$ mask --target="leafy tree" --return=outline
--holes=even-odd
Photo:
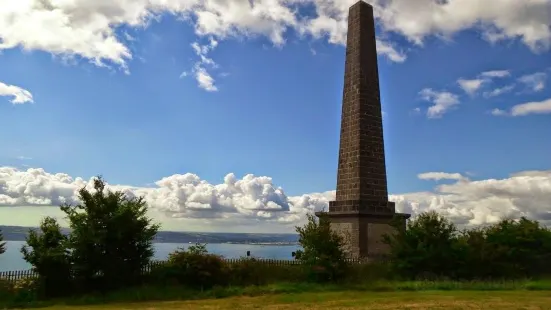
[[[150,261],[154,253],[153,240],[159,228],[158,224],[152,224],[152,220],[146,216],[147,206],[143,198],[128,197],[121,191],[112,192],[105,189],[106,184],[100,176],[94,179],[94,193],[83,187],[79,192],[80,204],[73,206],[66,204],[61,206],[61,210],[65,213],[70,224],[71,231],[68,242],[71,254],[75,277],[80,283],[89,285],[95,283],[102,289],[112,288],[122,285],[131,285],[138,281],[142,270]],[[95,278],[102,280],[96,283]]]
[[[55,218],[47,217],[41,221],[40,228],[40,233],[31,229],[26,239],[26,245],[21,248],[24,259],[33,266],[34,271],[38,273],[42,291],[48,297],[56,296],[67,292],[70,283],[71,269],[67,244],[68,238],[61,231],[61,229]]]
[[[297,259],[302,261],[309,270],[315,281],[335,281],[339,280],[345,275],[348,265],[346,260],[347,256],[345,247],[347,246],[347,236],[341,234],[331,229],[330,220],[326,212],[320,212],[318,219],[312,214],[307,215],[308,222],[302,227],[296,227],[296,230],[299,235],[299,240],[302,250],[297,251],[296,255]]]
[[[458,232],[454,224],[447,219],[435,212],[431,211],[420,214],[414,219],[409,221],[405,230],[399,229],[392,235],[388,235],[384,236],[384,241],[391,247],[390,254],[391,268],[399,275],[407,278],[424,277],[429,277],[454,276],[462,261],[463,249],[457,241]]]
[[[0,254],[1,254],[5,253],[6,247],[6,242],[3,242],[3,235],[1,229],[0,232]]]

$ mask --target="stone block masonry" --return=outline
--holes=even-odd
[[[370,257],[381,256],[388,252],[388,248],[381,242],[383,234],[391,232],[390,220],[396,215],[394,202],[388,202],[388,194],[381,108],[373,7],[363,1],[359,1],[350,7],[349,12],[341,123],[336,199],[330,202],[328,214],[334,229],[349,235],[348,248],[352,257]],[[405,221],[410,215],[398,214]]]

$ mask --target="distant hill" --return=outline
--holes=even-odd
[[[202,232],[186,232],[164,231],[159,231],[156,236],[155,243],[193,243],[197,242],[206,243],[228,243],[251,244],[255,243],[260,244],[296,244],[298,241],[298,234],[279,234],[257,233],[224,233]],[[29,229],[37,229],[36,227],[4,226],[0,226],[5,241],[24,241]],[[63,228],[64,233],[70,232],[70,229]]]

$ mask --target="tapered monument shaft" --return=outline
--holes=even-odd
[[[382,119],[379,84],[373,8],[367,3],[360,1],[351,7],[349,13],[344,85],[343,95],[339,158],[336,200],[369,200],[386,201],[388,196],[383,136]]]

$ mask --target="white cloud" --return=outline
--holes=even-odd
[[[29,50],[39,50],[66,57],[80,57],[101,66],[113,65],[127,71],[128,61],[133,58],[131,50],[123,41],[128,38],[124,32],[119,34],[116,30],[123,25],[133,28],[144,28],[165,13],[174,14],[193,25],[198,36],[212,36],[221,39],[263,36],[269,38],[274,45],[280,46],[286,43],[286,31],[293,29],[304,35],[310,35],[316,38],[326,37],[330,43],[345,44],[347,9],[357,0],[261,0],[253,1],[231,0],[115,0],[111,1],[63,0],[0,0],[0,50],[19,47]],[[534,51],[550,49],[551,35],[549,12],[550,0],[528,0],[522,1],[500,0],[487,1],[471,0],[451,0],[435,2],[431,0],[371,0],[375,7],[375,16],[383,31],[397,33],[420,45],[427,36],[435,35],[450,38],[453,34],[468,29],[476,28],[482,31],[485,38],[493,42],[508,39],[518,39]],[[403,61],[405,55],[394,48],[390,42],[379,41],[380,51],[394,61]],[[296,5],[311,5],[315,10],[314,16],[300,16]]]
[[[211,184],[201,179],[196,175],[187,173],[163,178],[150,187],[137,187],[121,185],[108,185],[109,189],[121,190],[130,196],[144,196],[150,207],[162,217],[155,219],[160,221],[181,218],[190,221],[209,221],[210,225],[230,226],[237,223],[264,226],[268,224],[291,228],[304,222],[307,213],[328,208],[328,201],[335,198],[335,191],[288,197],[282,189],[274,185],[271,178],[247,175],[240,179],[233,174],[228,174],[220,184]],[[420,174],[419,178],[429,180],[457,180],[453,183],[440,185],[432,191],[389,195],[389,200],[396,202],[397,211],[411,213],[415,216],[421,212],[434,210],[448,217],[458,224],[471,224],[476,225],[494,222],[505,216],[515,217],[526,216],[530,218],[550,221],[551,217],[548,202],[551,195],[551,171],[522,171],[504,179],[470,180],[457,173],[432,172]],[[44,206],[76,202],[78,189],[84,186],[92,187],[91,180],[75,178],[63,173],[52,174],[40,169],[29,169],[25,171],[7,167],[0,167],[0,206]]]
[[[528,102],[520,104],[513,106],[509,112],[503,110],[497,109],[492,110],[492,114],[496,116],[525,116],[533,114],[551,114],[551,98],[545,100],[537,102]]]
[[[392,61],[400,63],[405,61],[406,59],[406,55],[402,52],[397,50],[390,42],[386,42],[381,40],[376,40],[377,52],[378,54],[385,55]]]
[[[457,81],[459,85],[464,91],[470,95],[474,95],[486,80],[482,79],[473,79],[469,80],[465,79],[458,79],[458,81]]]
[[[499,96],[506,93],[510,92],[514,89],[515,85],[513,84],[511,85],[507,85],[503,87],[499,87],[494,89],[493,90],[484,92],[483,95],[485,98],[489,98]]]
[[[551,171],[542,171],[534,170],[531,170],[527,171],[523,171],[515,173],[513,173],[509,176],[514,177],[544,177],[548,176],[551,172]]]
[[[13,98],[9,101],[15,104],[33,103],[33,97],[31,93],[27,90],[17,86],[6,84],[0,82],[0,97],[5,96],[11,97]]]
[[[218,89],[214,84],[214,78],[207,72],[205,68],[198,66],[200,67],[195,67],[195,77],[198,83],[199,87],[211,92],[218,91]]]
[[[208,53],[218,46],[218,42],[214,38],[210,37],[208,43],[204,45],[200,45],[199,43],[195,42],[191,44],[191,46],[199,59],[194,65],[191,72],[184,71],[179,77],[186,77],[191,74],[192,74],[197,82],[199,87],[207,91],[213,92],[219,90],[215,85],[215,80],[206,68],[207,66],[211,68],[216,68],[219,66],[211,58],[207,57]]]
[[[459,104],[458,96],[452,93],[445,91],[436,91],[430,88],[425,88],[419,92],[422,99],[433,103],[433,105],[428,108],[427,113],[427,117],[432,118],[439,118],[443,116],[447,112],[455,106]]]
[[[529,102],[521,104],[515,105],[511,110],[511,116],[525,116],[531,114],[551,114],[551,97],[549,99],[537,102]]]
[[[296,214],[283,190],[273,185],[271,178],[248,175],[238,180],[234,174],[227,174],[222,184],[213,185],[201,179],[196,175],[188,173],[183,175],[173,175],[162,179],[156,182],[154,187],[135,187],[120,185],[108,185],[110,189],[121,190],[130,196],[144,196],[152,208],[168,217],[227,219],[261,219],[277,221],[289,221],[288,217],[293,218]],[[10,167],[0,167],[0,205],[58,205],[66,202],[74,204],[77,200],[77,191],[84,186],[92,187],[92,181],[81,178],[73,178],[66,174],[52,174],[40,169],[30,169],[23,171]]]
[[[418,178],[422,180],[433,180],[437,181],[442,180],[458,180],[456,181],[463,180],[468,180],[468,178],[467,178],[462,175],[458,173],[454,173],[434,172],[426,172],[428,173],[424,173],[418,174]]]
[[[539,92],[537,91],[542,91],[545,87],[546,80],[548,75],[544,72],[538,72],[536,73],[530,74],[522,76],[518,78],[518,81],[524,84],[528,88],[532,91]]]
[[[502,78],[510,76],[510,72],[507,70],[495,70],[483,72],[479,75],[486,78]]]
[[[541,91],[545,88],[545,84],[547,79],[547,74],[544,72],[538,72],[536,73],[524,75],[516,78],[517,83],[511,82],[507,85],[489,90],[483,92],[483,96],[486,98],[496,97],[512,91],[518,83],[524,84],[526,88],[530,91],[536,92]],[[489,71],[481,72],[476,78],[468,79],[461,78],[456,81],[464,91],[471,96],[476,94],[481,89],[492,84],[496,78],[506,78],[512,76],[508,70],[493,70]],[[501,112],[497,112],[499,116]]]
[[[425,0],[413,1],[403,0],[401,1],[379,1],[388,4],[380,10],[380,16],[386,29],[401,33],[417,44],[422,44],[423,38],[430,34],[440,34],[446,37],[450,37],[454,34],[462,30],[475,27],[479,28],[487,39],[493,42],[506,39],[520,38],[522,42],[535,51],[549,48],[551,40],[551,31],[549,27],[549,10],[550,2],[546,0],[536,0],[520,1],[500,0],[481,2],[477,0],[449,0],[436,3],[432,0]]]
[[[493,82],[493,79],[506,77],[510,76],[510,72],[507,70],[494,70],[482,72],[478,74],[477,78],[471,79],[465,79],[461,78],[456,81],[462,89],[468,94],[472,96],[476,94],[478,90],[482,88],[485,85],[487,85]],[[486,97],[496,96],[507,91],[504,87],[500,89],[497,89],[491,92],[485,92]]]
[[[507,115],[507,112],[503,110],[498,108],[494,108],[490,113],[495,116],[503,116]]]

